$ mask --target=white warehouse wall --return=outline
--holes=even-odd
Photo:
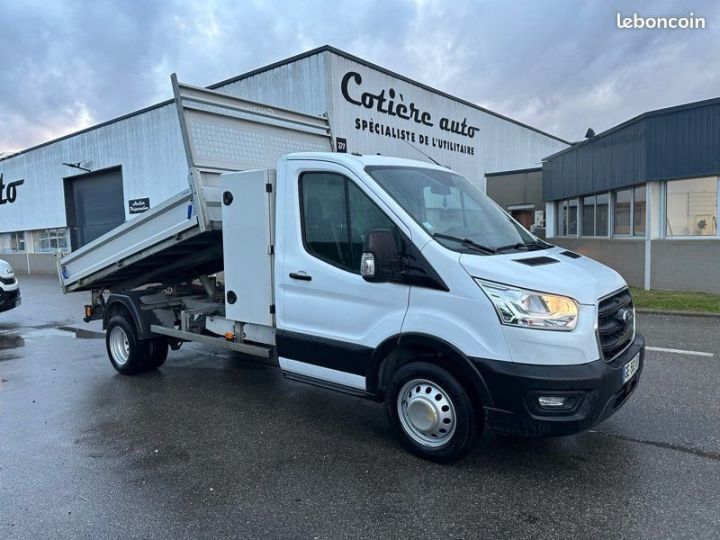
[[[330,57],[329,83],[331,90],[330,119],[334,137],[347,138],[348,150],[363,153],[374,153],[427,161],[422,155],[397,134],[401,133],[410,138],[411,144],[440,163],[471,179],[485,192],[485,173],[538,167],[543,158],[569,146],[560,140],[504,118],[368,66],[353,59],[327,52]],[[466,123],[465,133],[455,133],[441,127],[446,122]],[[385,100],[381,107],[387,111],[392,93],[394,115],[377,111],[377,98],[382,93]],[[419,111],[412,119],[401,118],[401,114],[410,115],[407,111],[397,109],[398,104],[409,108],[413,106]],[[380,133],[370,130],[370,122],[381,125]],[[364,100],[367,105],[373,100],[375,107],[356,104]],[[416,121],[426,113],[427,124]],[[471,137],[469,126],[478,129]],[[361,75],[359,80],[351,73]]]
[[[567,147],[566,143],[553,137],[433,91],[332,51],[321,52],[224,84],[216,85],[218,91],[268,104],[316,115],[329,114],[333,138],[347,139],[347,151],[394,156],[427,161],[425,157],[402,139],[369,131],[370,122],[381,124],[383,128],[405,133],[412,144],[441,163],[472,179],[484,190],[486,173],[535,167],[540,165],[541,159]],[[411,102],[421,111],[429,113],[431,126],[387,114],[349,102],[343,97],[342,84],[344,77],[350,72],[359,74],[362,80],[359,85],[351,78],[346,85],[346,92],[353,101],[360,101],[364,92],[376,95],[385,90],[385,109],[389,104],[391,88],[395,93],[394,102],[409,107]],[[473,137],[449,132],[440,128],[440,122],[444,118],[479,128]],[[432,146],[440,140],[473,149],[471,154]]]
[[[92,129],[0,161],[0,170],[5,184],[21,179],[25,182],[16,188],[17,196],[14,202],[0,205],[0,232],[66,227],[63,180],[85,172],[62,164],[88,160],[92,162],[91,169],[95,171],[120,165],[122,169],[126,219],[131,218],[126,204],[129,199],[149,197],[152,207],[187,187],[187,164],[180,135],[176,109],[172,103]]]

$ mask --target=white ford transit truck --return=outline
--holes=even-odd
[[[109,359],[116,370],[127,375],[159,367],[183,342],[196,342],[275,360],[288,378],[383,402],[400,438],[412,453],[445,463],[466,454],[483,429],[528,436],[566,435],[589,428],[617,411],[636,388],[643,367],[644,339],[636,332],[633,303],[626,284],[615,271],[584,256],[547,244],[524,229],[467,179],[446,168],[417,160],[335,153],[327,119],[250,102],[178,82],[173,75],[173,86],[188,163],[189,189],[57,261],[64,292],[92,290],[92,303],[85,308],[85,320],[103,318]]]

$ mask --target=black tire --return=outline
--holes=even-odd
[[[390,421],[406,448],[415,455],[435,462],[444,463],[455,461],[466,455],[473,447],[481,429],[478,421],[480,412],[474,405],[468,393],[455,376],[437,365],[428,362],[416,361],[402,365],[394,374],[387,390],[385,404]],[[398,396],[403,391],[402,401]],[[404,411],[401,417],[400,406]]]
[[[138,373],[144,369],[144,363],[147,353],[147,344],[138,338],[134,322],[121,315],[115,315],[109,320],[106,332],[106,347],[108,356],[114,368],[119,372],[126,375],[132,375]]]
[[[164,338],[154,338],[146,341],[147,349],[146,357],[143,362],[144,368],[148,370],[156,369],[163,365],[167,358],[169,346],[167,340]]]

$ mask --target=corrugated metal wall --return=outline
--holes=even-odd
[[[187,168],[174,105],[166,105],[35,149],[0,162],[0,169],[5,183],[20,179],[26,180],[17,190],[16,202],[0,205],[0,232],[62,227],[66,226],[63,179],[85,173],[80,170],[68,167],[62,164],[91,160],[93,171],[122,166],[126,219],[131,218],[126,204],[129,199],[149,197],[152,205],[158,204],[187,186]]]
[[[543,166],[544,196],[546,200],[555,200],[640,184],[650,181],[720,174],[720,99],[702,104],[680,107],[653,113],[627,124],[549,159]]]
[[[269,105],[273,105],[309,114],[320,115],[328,112],[326,88],[325,66],[326,58],[325,53],[318,53],[272,69],[226,84],[216,87],[218,91]]]

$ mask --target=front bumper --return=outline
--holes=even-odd
[[[0,289],[0,312],[6,311],[15,308],[21,304],[20,287],[10,291],[7,291]]]
[[[485,427],[496,432],[535,437],[567,435],[585,430],[608,418],[624,405],[637,386],[644,364],[645,341],[638,333],[633,342],[618,358],[608,363],[601,360],[579,365],[532,365],[473,358],[473,362],[482,376],[489,391],[492,403],[485,406]],[[571,396],[575,402],[574,408],[565,411],[541,410],[537,404],[538,395],[557,396]],[[627,382],[623,382],[624,366],[639,353],[639,365],[636,373]]]

